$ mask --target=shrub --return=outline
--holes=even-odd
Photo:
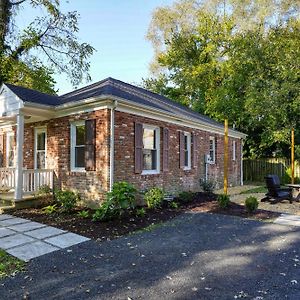
[[[107,221],[115,218],[120,216],[126,209],[135,208],[135,201],[136,189],[130,184],[126,182],[116,182],[113,186],[112,191],[106,194],[106,200],[102,204],[95,212],[92,217],[94,221]]]
[[[214,181],[208,180],[202,180],[201,178],[200,182],[200,186],[204,192],[211,193],[214,191],[216,185]]]
[[[160,208],[162,204],[164,197],[164,193],[162,189],[155,187],[147,191],[144,196],[144,200],[146,201],[148,207],[151,208]]]
[[[58,210],[57,205],[58,204],[53,204],[55,205],[50,205],[42,208],[42,211],[46,213],[47,214],[52,214],[56,212]]]
[[[173,201],[169,203],[169,207],[173,209],[178,209],[179,206],[177,202]]]
[[[136,210],[136,216],[140,217],[144,217],[146,215],[146,211],[145,208],[140,208]]]
[[[47,185],[44,185],[40,186],[40,187],[37,193],[38,196],[47,196],[51,194],[52,193],[52,189]]]
[[[224,194],[220,194],[219,196],[218,194],[217,200],[220,207],[224,209],[228,207],[230,202],[230,197],[228,195]]]
[[[251,197],[247,197],[245,201],[245,206],[248,212],[254,212],[258,207],[258,203],[259,205],[257,198],[253,196],[249,196]]]
[[[55,198],[56,202],[60,205],[62,210],[69,213],[70,212],[74,209],[76,205],[80,198],[79,197],[75,192],[68,190],[63,191],[61,190],[56,190],[55,193]]]
[[[192,201],[193,201],[195,194],[193,192],[189,191],[183,191],[179,193],[177,198],[178,198],[179,201],[184,203],[188,203]]]
[[[89,211],[85,210],[83,210],[77,213],[78,217],[83,218],[88,218],[89,216]]]
[[[289,168],[287,168],[285,172],[281,178],[281,183],[284,184],[290,184],[292,179],[292,171],[290,166]],[[298,184],[300,183],[300,179],[299,177],[295,177],[294,180],[294,182]]]

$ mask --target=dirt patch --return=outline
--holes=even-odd
[[[166,207],[162,209],[147,209],[145,217],[137,216],[134,211],[128,212],[118,219],[106,222],[95,222],[88,218],[83,218],[78,216],[79,208],[70,214],[65,214],[57,212],[51,214],[47,214],[41,209],[33,208],[18,210],[12,212],[13,215],[39,222],[83,235],[98,240],[110,240],[153,225],[173,219],[177,215],[190,211],[196,211],[216,213],[239,216],[246,218],[252,218],[262,220],[269,220],[278,217],[279,213],[262,210],[258,210],[252,214],[246,213],[244,206],[231,202],[228,209],[220,209],[216,200],[216,194],[197,193],[188,203],[181,203],[179,209],[171,209]],[[93,212],[91,209],[89,212],[91,216]]]

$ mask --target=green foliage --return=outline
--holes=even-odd
[[[253,212],[257,210],[258,206],[258,201],[256,197],[250,196],[251,197],[247,197],[245,201],[245,206],[248,212],[252,213]]]
[[[224,209],[228,208],[230,202],[230,198],[229,195],[224,194],[220,194],[219,196],[218,194],[217,201],[218,203],[221,208]]]
[[[93,221],[108,221],[120,216],[124,211],[130,209],[134,208],[136,204],[135,198],[137,190],[130,184],[126,182],[116,182],[113,186],[112,191],[107,193],[106,199],[102,204],[95,212],[93,215]]]
[[[290,166],[289,168],[287,168],[284,174],[281,179],[281,183],[284,184],[290,184],[292,180],[292,171]],[[294,183],[297,184],[299,184],[300,183],[300,179],[299,177],[295,177],[294,179]]]
[[[77,213],[78,217],[83,218],[88,218],[89,216],[89,211],[85,210],[81,210],[83,211],[80,211]]]
[[[8,254],[3,250],[0,249],[0,280],[7,276],[14,274],[23,270],[25,263],[22,261]]]
[[[136,216],[140,217],[144,217],[146,215],[146,211],[145,208],[140,208],[136,210]]]
[[[160,208],[162,204],[164,197],[164,192],[162,189],[155,187],[153,187],[145,193],[144,198],[148,207],[151,208]]]
[[[299,74],[300,56],[300,1],[264,1],[264,6],[260,0],[248,1],[197,1],[179,1],[168,7],[162,7],[155,10],[147,36],[152,42],[155,49],[156,77],[144,80],[144,85],[152,90],[157,91],[199,112],[204,113],[221,122],[225,117],[239,130],[248,134],[244,148],[245,156],[252,157],[288,157],[290,152],[290,130],[292,126],[296,128],[300,128],[300,96]],[[300,142],[300,132],[296,131],[296,141]],[[296,156],[300,153],[296,148]],[[223,6],[228,7],[227,11]]]
[[[267,190],[265,186],[261,186],[259,187],[258,187],[242,191],[240,194],[245,194],[260,193],[267,193]]]
[[[189,191],[183,191],[179,193],[177,198],[180,202],[187,203],[192,202],[195,196],[195,194],[193,192]]]
[[[42,208],[42,211],[47,214],[52,214],[58,211],[58,209],[57,204],[53,204],[55,205],[49,205],[45,207]]]
[[[55,193],[54,192],[56,202],[59,204],[62,211],[69,213],[70,212],[74,209],[78,201],[80,200],[79,195],[72,191],[68,190],[56,190]]]
[[[37,194],[39,196],[47,196],[51,195],[52,191],[52,189],[47,185],[44,185],[40,186],[40,187]]]
[[[179,207],[178,203],[174,201],[173,201],[169,203],[169,207],[173,209],[178,209]]]
[[[65,73],[73,85],[77,85],[84,79],[91,80],[88,71],[90,66],[89,57],[94,53],[94,48],[86,43],[81,43],[78,38],[77,34],[79,30],[78,25],[78,19],[79,15],[76,11],[72,12],[63,12],[60,4],[61,0],[48,0],[20,1],[5,0],[1,2],[0,15],[0,58],[0,85],[3,81],[36,89],[43,92],[54,94],[54,81],[52,77],[53,73]],[[32,18],[26,27],[21,29],[16,21],[18,14],[22,13],[23,6],[25,2],[30,6],[32,13]]]
[[[200,186],[204,192],[211,193],[214,191],[216,185],[214,181],[210,180],[200,180]]]

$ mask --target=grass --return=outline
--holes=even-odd
[[[18,259],[11,256],[4,251],[2,250],[0,250],[0,279],[2,279],[7,276],[11,275],[24,269],[25,263]]]
[[[258,187],[246,190],[241,192],[240,194],[245,194],[260,193],[267,193],[267,191],[266,187],[262,186],[260,186]]]

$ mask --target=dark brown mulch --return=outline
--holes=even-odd
[[[238,216],[246,218],[252,218],[262,220],[273,219],[279,216],[279,213],[262,210],[258,210],[252,214],[246,213],[244,206],[231,202],[228,209],[220,209],[216,200],[216,195],[204,193],[197,193],[192,200],[187,203],[181,203],[180,208],[176,209],[164,208],[160,210],[147,209],[145,217],[138,217],[133,212],[125,214],[119,219],[106,222],[95,222],[88,218],[82,218],[77,215],[79,209],[70,214],[65,214],[56,212],[52,214],[45,214],[42,209],[36,208],[25,209],[13,211],[12,214],[16,216],[26,218],[31,220],[74,232],[94,239],[103,240],[113,239],[147,227],[156,224],[170,220],[182,213],[190,211],[195,211],[225,214]],[[90,209],[90,216],[94,212]]]

